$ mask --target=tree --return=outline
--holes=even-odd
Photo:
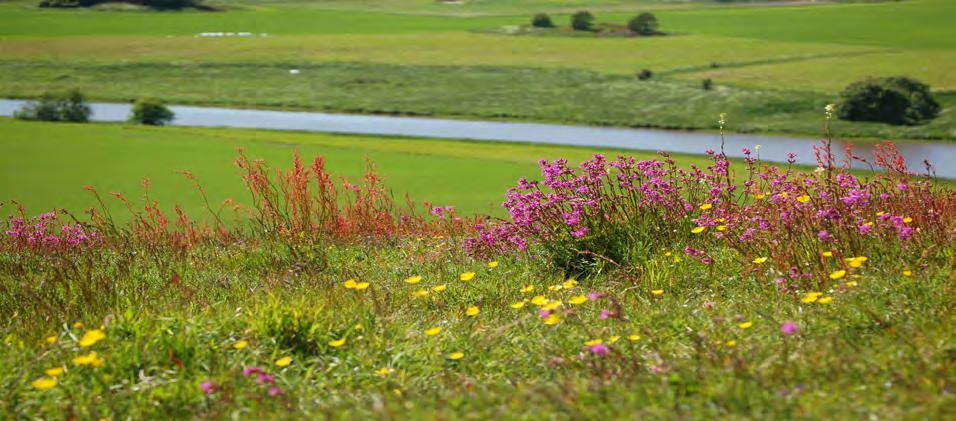
[[[867,121],[880,122],[897,125],[913,125],[936,117],[940,110],[940,105],[933,97],[928,86],[911,78],[903,77],[887,77],[885,78],[868,78],[851,84],[841,93],[837,111],[837,115],[840,119],[854,121]]]
[[[143,98],[136,101],[132,108],[132,112],[129,119],[132,122],[148,125],[166,125],[174,119],[174,113],[160,100],[152,98]]]
[[[583,31],[588,31],[592,30],[594,17],[590,12],[586,11],[580,11],[573,14],[571,18],[571,25],[574,30]]]
[[[637,76],[639,80],[647,80],[653,77],[653,72],[649,69],[644,69],[638,73]]]
[[[642,13],[628,21],[628,28],[633,32],[640,35],[653,35],[658,33],[658,28],[659,24],[657,18],[652,13]]]
[[[14,114],[14,118],[25,120],[52,121],[87,122],[92,112],[90,107],[86,104],[83,96],[79,91],[74,89],[65,94],[61,94],[57,95],[49,93],[45,93],[36,101],[31,101],[26,104]]]
[[[60,117],[63,121],[76,122],[87,122],[92,112],[91,108],[86,103],[84,97],[78,89],[73,89],[58,101],[58,106]]]
[[[543,13],[539,13],[534,15],[532,19],[532,26],[539,28],[550,28],[554,26],[552,21],[548,14]]]

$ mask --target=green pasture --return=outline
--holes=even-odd
[[[429,201],[437,205],[454,205],[463,213],[490,213],[504,216],[500,205],[506,192],[520,177],[533,177],[538,173],[537,160],[565,158],[580,162],[600,150],[584,148],[424,139],[394,138],[250,130],[167,127],[159,128],[112,124],[57,124],[0,120],[0,202],[20,202],[33,214],[55,208],[64,208],[78,213],[95,205],[94,197],[82,187],[92,184],[100,193],[119,192],[129,199],[141,198],[143,177],[151,180],[151,195],[168,209],[178,202],[190,215],[205,216],[201,197],[178,171],[191,171],[209,192],[213,205],[229,198],[248,204],[238,169],[233,163],[239,147],[251,158],[262,158],[273,167],[290,168],[295,150],[307,161],[318,155],[325,156],[330,171],[357,182],[363,174],[367,159],[374,164],[397,200],[403,204],[406,192],[415,202]],[[707,164],[704,157],[680,156],[681,165]],[[123,216],[121,204],[109,197],[111,208]],[[654,153],[627,151],[638,158],[652,158]],[[13,211],[7,207],[1,213]]]

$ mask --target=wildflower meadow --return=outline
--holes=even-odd
[[[365,178],[355,182],[330,175],[321,156],[308,161],[294,153],[290,169],[275,168],[240,151],[235,163],[251,199],[208,204],[204,215],[187,215],[181,208],[152,200],[147,179],[139,199],[86,187],[100,205],[81,216],[59,209],[34,214],[16,204],[0,231],[0,310],[4,318],[0,357],[0,410],[11,419],[394,419],[674,419],[945,419],[953,416],[956,347],[953,324],[956,193],[946,183],[910,172],[891,143],[883,144],[875,160],[850,159],[837,163],[826,139],[818,147],[816,168],[766,164],[753,149],[744,161],[730,162],[722,150],[707,151],[711,165],[683,167],[662,152],[657,160],[597,155],[576,165],[563,159],[540,162],[540,175],[529,174],[500,196],[508,216],[459,215],[452,204],[423,204],[395,197],[369,161]],[[202,179],[183,172],[205,198]],[[126,215],[109,211],[114,200],[124,204]]]

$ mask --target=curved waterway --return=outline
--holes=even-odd
[[[621,149],[663,151],[678,153],[702,154],[708,149],[719,150],[720,137],[713,133],[532,123],[464,120],[370,115],[360,115],[182,106],[170,106],[176,115],[173,125],[188,126],[246,128],[415,137],[532,143]],[[730,157],[743,157],[742,148],[756,149],[758,144],[760,158],[765,161],[786,162],[790,152],[796,153],[797,164],[816,165],[813,145],[819,145],[820,139],[765,135],[732,134],[725,136],[725,150]],[[932,164],[937,176],[945,178],[956,178],[956,142],[897,142],[897,146],[913,172],[924,172],[924,159]],[[92,121],[118,122],[127,120],[130,110],[130,104],[92,103]],[[25,101],[0,99],[0,116],[11,116]],[[872,161],[873,146],[869,142],[854,143],[853,154]],[[834,141],[833,148],[838,160],[842,160],[845,141]]]

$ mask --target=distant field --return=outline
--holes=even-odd
[[[507,189],[520,178],[538,175],[537,160],[562,158],[580,162],[599,150],[582,148],[421,139],[410,139],[226,129],[162,128],[108,124],[85,124],[29,123],[0,119],[0,201],[18,200],[34,214],[54,208],[82,211],[96,204],[82,186],[92,185],[102,192],[121,192],[129,198],[139,198],[142,193],[141,183],[143,176],[152,179],[152,196],[168,207],[180,202],[191,215],[203,215],[201,198],[177,170],[191,170],[208,190],[215,205],[228,197],[249,203],[234,163],[237,148],[243,148],[250,157],[264,159],[273,166],[288,168],[297,148],[305,160],[317,155],[326,156],[331,172],[358,181],[363,173],[366,157],[375,164],[398,200],[408,193],[417,203],[427,200],[439,205],[452,204],[465,213],[481,212],[502,215],[500,205]],[[702,157],[678,157],[682,165],[707,163]],[[629,155],[645,158],[652,157],[653,153],[628,151]],[[111,200],[114,210],[122,215],[120,203]],[[11,211],[5,207],[0,214]]]
[[[943,0],[763,7],[660,0],[632,3],[590,0],[508,2],[493,0],[451,5],[415,0],[336,1],[325,3],[289,1],[232,3],[222,12],[189,11],[166,13],[77,10],[39,10],[22,1],[0,5],[0,96],[34,97],[46,91],[80,87],[93,99],[124,100],[146,95],[160,96],[170,101],[252,107],[279,107],[354,112],[387,112],[479,118],[501,118],[667,128],[713,128],[715,114],[728,111],[734,118],[733,130],[819,135],[819,112],[846,85],[867,76],[910,75],[931,85],[947,109],[932,123],[911,128],[848,122],[838,126],[841,135],[893,139],[955,139],[952,110],[956,81],[956,27],[956,2]],[[662,9],[656,12],[669,36],[646,38],[579,38],[548,36],[510,36],[485,32],[506,25],[527,24],[530,14],[541,9],[564,11],[568,7],[595,8],[599,22],[625,23],[638,10]],[[455,7],[498,16],[439,17],[421,8]],[[211,31],[246,31],[269,36],[245,38],[196,38],[194,34]],[[637,82],[633,75],[646,68],[655,73],[651,83]],[[286,75],[289,68],[311,69],[296,80]],[[701,89],[702,80],[710,78],[718,89],[712,92]],[[567,25],[568,14],[553,14],[558,25]],[[628,13],[616,9],[631,4]]]

